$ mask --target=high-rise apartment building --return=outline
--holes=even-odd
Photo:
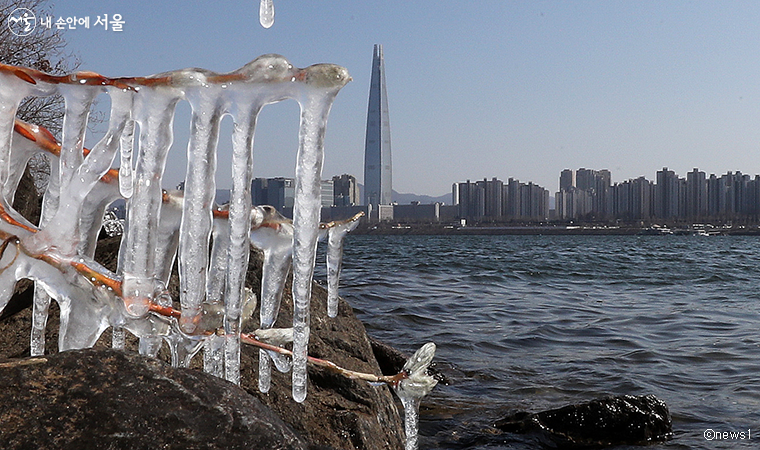
[[[345,174],[333,177],[333,188],[334,206],[354,206],[360,204],[359,186],[355,177],[348,174]]]
[[[278,211],[283,212],[287,209],[292,209],[294,205],[295,191],[295,180],[292,178],[276,177],[278,178],[255,178],[252,182],[251,192],[253,205],[270,205],[276,208]]]
[[[560,191],[568,191],[575,187],[576,185],[575,172],[570,169],[564,169],[560,175],[560,180],[559,187]]]
[[[556,204],[556,216],[561,219],[575,219],[584,218],[607,219],[611,215],[613,200],[610,194],[611,182],[611,173],[608,169],[597,170],[581,168],[574,172],[569,169],[564,169],[560,174],[560,189],[555,196]]]

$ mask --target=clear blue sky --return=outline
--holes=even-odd
[[[91,16],[120,13],[126,22],[122,33],[84,28],[64,32],[72,50],[81,55],[82,68],[111,76],[144,75],[188,67],[201,67],[220,72],[232,71],[263,53],[281,53],[299,68],[325,61],[347,66],[354,79],[337,97],[328,125],[324,177],[348,172],[362,179],[364,136],[372,48],[376,42],[384,45],[392,135],[394,190],[436,196],[450,191],[451,182],[496,177],[533,181],[555,192],[562,168],[611,169],[614,182],[640,176],[652,179],[664,165],[683,176],[694,167],[716,174],[737,170],[754,175],[760,171],[760,1],[510,1],[506,0],[448,1],[275,0],[275,26],[267,30],[258,25],[258,0],[212,2],[76,0],[55,2],[53,12],[61,16]],[[298,107],[293,101],[265,107],[257,130],[255,176],[292,176],[297,142]],[[184,104],[176,120],[176,145],[164,183],[170,186],[183,178],[188,106]],[[220,140],[219,186],[227,187],[229,137]]]

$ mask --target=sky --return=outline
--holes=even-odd
[[[536,183],[554,193],[562,168],[610,169],[614,183],[642,176],[654,181],[656,171],[667,167],[682,176],[696,167],[708,174],[739,171],[753,175],[760,172],[760,1],[512,1],[506,0],[446,1],[275,0],[275,25],[265,30],[258,22],[258,0],[213,2],[77,0],[52,3],[54,17],[91,17],[91,27],[63,31],[69,50],[80,56],[82,68],[110,76],[141,76],[193,66],[220,72],[233,71],[262,54],[279,52],[300,68],[325,61],[345,66],[354,78],[336,97],[327,128],[323,179],[349,172],[362,182],[365,126],[373,44],[384,45],[391,128],[394,191],[438,196],[450,192],[452,182],[498,177]],[[264,107],[256,130],[254,173],[257,177],[294,176],[299,114],[297,103],[288,101]],[[172,187],[184,178],[189,106],[185,103],[179,106],[175,122],[175,140],[164,179],[164,187]],[[219,148],[218,187],[229,187],[230,119],[224,120]],[[95,16],[121,14],[125,23],[121,32],[94,28]]]

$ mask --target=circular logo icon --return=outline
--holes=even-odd
[[[32,33],[36,26],[36,18],[34,14],[31,10],[24,8],[17,8],[8,16],[7,25],[10,31],[14,34],[21,37],[26,36]]]

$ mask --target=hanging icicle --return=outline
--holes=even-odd
[[[6,305],[16,279],[32,278],[37,284],[32,335],[34,354],[44,353],[44,331],[50,297],[61,306],[60,349],[91,346],[105,328],[115,327],[114,346],[123,346],[122,329],[139,336],[141,353],[156,354],[163,340],[169,344],[175,364],[182,365],[208,340],[209,367],[219,373],[219,351],[223,346],[225,378],[239,383],[239,339],[241,323],[252,300],[243,290],[247,267],[251,224],[250,183],[256,118],[263,105],[291,98],[301,105],[301,126],[297,161],[295,218],[284,249],[273,252],[267,273],[267,303],[280,302],[282,272],[288,270],[292,253],[294,270],[294,397],[301,402],[306,396],[305,364],[308,342],[309,301],[319,218],[318,190],[323,156],[324,127],[334,96],[350,79],[345,69],[324,63],[299,70],[279,55],[263,55],[235,72],[221,74],[199,69],[187,69],[141,78],[107,78],[90,72],[53,76],[29,69],[0,65],[0,180],[3,194],[0,198],[0,239],[4,239],[0,261],[5,268],[0,274],[0,310]],[[40,227],[28,223],[9,206],[26,159],[38,147],[50,152],[56,162],[45,199]],[[172,144],[174,112],[178,101],[187,100],[193,108],[184,199],[175,193],[163,193],[161,183],[169,150]],[[91,260],[104,206],[116,196],[127,198],[127,215],[117,274],[110,273]],[[61,93],[67,103],[61,146],[35,126],[20,126],[14,146],[14,117],[20,101],[27,96],[48,96]],[[219,123],[224,115],[233,116],[233,191],[228,211],[217,210],[213,203]],[[83,148],[91,105],[96,96],[104,92],[111,96],[111,112],[107,134],[88,152]],[[165,292],[169,272],[176,257],[179,261],[182,311],[175,313]],[[262,21],[271,25],[274,16],[272,1],[262,2]],[[214,214],[223,216],[215,239],[217,247],[209,254]],[[277,306],[266,306],[261,330],[271,327]],[[110,169],[118,151],[121,155],[118,173]],[[281,370],[290,364],[278,356],[276,362]],[[224,312],[220,325],[211,319]],[[221,333],[224,343],[209,336]]]
[[[270,28],[274,23],[274,7],[273,0],[260,0],[260,6],[259,10],[260,24],[265,28]]]

